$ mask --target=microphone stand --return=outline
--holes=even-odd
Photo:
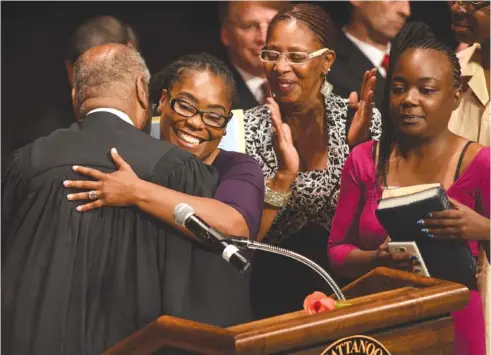
[[[244,247],[247,249],[255,250],[259,250],[269,252],[287,257],[295,260],[309,267],[313,270],[325,280],[331,288],[336,296],[341,302],[346,300],[344,295],[337,284],[325,270],[319,265],[311,260],[300,254],[286,249],[271,245],[254,241],[249,240],[245,238],[228,237],[228,240],[240,247]]]

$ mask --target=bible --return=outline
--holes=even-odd
[[[440,183],[411,186],[385,190],[375,213],[379,221],[388,233],[392,241],[400,242],[409,241],[415,241],[426,263],[430,276],[463,284],[472,289],[476,289],[476,263],[466,240],[432,239],[420,230],[426,227],[417,223],[419,219],[424,219],[429,213],[453,208],[444,189]]]

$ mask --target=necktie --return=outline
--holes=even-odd
[[[384,68],[386,73],[388,72],[389,64],[389,54],[385,54],[385,55],[381,64],[381,67]]]
[[[261,90],[263,95],[262,98],[263,96],[262,104],[264,104],[266,99],[266,98],[271,97],[271,92],[269,84],[267,80],[261,85]]]

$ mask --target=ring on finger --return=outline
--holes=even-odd
[[[96,200],[98,198],[97,195],[97,191],[93,190],[91,190],[90,192],[89,190],[88,197],[91,200]]]

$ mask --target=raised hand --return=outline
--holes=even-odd
[[[278,170],[282,173],[294,177],[296,176],[299,170],[299,156],[297,151],[293,144],[292,134],[290,128],[287,124],[282,122],[280,110],[278,104],[270,96],[266,101],[265,105],[271,113],[271,117],[273,128],[273,144],[278,162]]]
[[[350,108],[356,110],[348,135],[348,145],[353,146],[362,143],[369,139],[369,129],[373,113],[374,97],[374,92],[376,81],[376,77],[377,71],[375,67],[369,71],[366,71],[362,82],[359,97],[356,91],[353,92],[349,95],[348,104]]]
[[[487,240],[489,240],[490,230],[490,220],[484,217],[472,209],[454,199],[449,198],[455,209],[432,212],[429,217],[419,221],[423,232],[430,238],[443,239]]]
[[[92,168],[78,166],[74,166],[72,170],[97,181],[79,181],[67,180],[63,183],[65,187],[80,189],[91,190],[87,192],[76,193],[67,195],[67,199],[72,200],[94,200],[91,202],[77,207],[77,211],[87,211],[105,206],[125,206],[134,204],[136,199],[137,185],[140,180],[130,166],[117,152],[115,148],[111,148],[111,155],[119,171],[108,174]]]

